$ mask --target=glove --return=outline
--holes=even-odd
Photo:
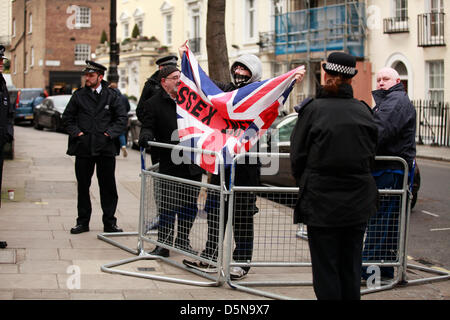
[[[145,148],[149,148],[148,142],[151,140],[151,137],[147,135],[143,135],[139,137],[139,139],[138,143],[140,147]]]

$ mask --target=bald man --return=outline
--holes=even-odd
[[[391,68],[383,68],[377,74],[377,90],[372,92],[376,105],[373,109],[373,116],[378,129],[378,137],[377,156],[397,156],[403,158],[411,169],[416,153],[415,133],[416,127],[416,110],[410,101],[397,71]],[[396,261],[399,238],[398,229],[398,222],[400,209],[397,201],[383,201],[378,212],[368,223],[368,232],[363,253],[363,261],[381,261],[392,262]],[[375,165],[374,175],[378,189],[402,189],[404,169],[399,162],[378,161]],[[382,280],[394,278],[394,267],[380,267]],[[368,279],[367,269],[363,268],[362,279]]]

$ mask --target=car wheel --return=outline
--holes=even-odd
[[[39,130],[43,130],[43,127],[40,125],[39,124],[38,118],[35,114],[34,118],[34,122],[33,124],[35,129]]]

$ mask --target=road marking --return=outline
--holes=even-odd
[[[428,215],[434,216],[435,217],[439,217],[439,215],[433,213],[423,210],[422,209],[422,213],[424,213]]]
[[[445,231],[450,230],[450,228],[438,228],[434,229],[430,229],[430,231]]]

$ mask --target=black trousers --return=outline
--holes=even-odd
[[[91,182],[95,167],[99,186],[101,206],[103,213],[102,219],[104,226],[111,226],[116,225],[115,211],[117,206],[118,198],[115,179],[115,167],[116,161],[115,157],[105,157],[101,156],[91,157],[79,157],[77,156],[75,160],[75,171],[78,184],[77,188],[78,190],[78,213],[77,224],[89,225],[92,209],[89,190],[90,190]]]
[[[200,191],[199,187],[188,184],[171,181],[160,182],[156,188],[158,191],[158,211],[159,215],[158,236],[158,242],[169,245],[173,245],[175,219],[178,219],[175,244],[185,246],[189,245],[189,235],[197,214],[197,199]],[[186,176],[183,178],[200,182],[203,175],[199,174],[194,176]]]
[[[1,192],[2,182],[2,178],[3,166],[4,158],[3,153],[4,143],[0,142],[0,194]],[[1,196],[0,198],[0,208],[1,206]]]
[[[361,273],[363,240],[366,224],[347,227],[320,227],[308,226],[308,239],[310,250],[312,266],[313,282],[314,291],[318,300],[360,300]]]

